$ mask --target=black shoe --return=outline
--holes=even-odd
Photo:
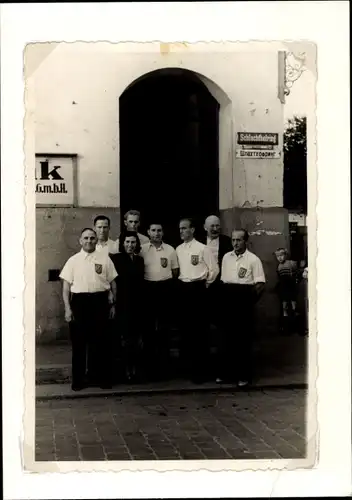
[[[85,385],[83,384],[72,384],[71,387],[72,390],[76,392],[79,391],[80,391],[85,388]]]
[[[94,378],[88,376],[86,380],[86,386],[89,387],[93,388],[94,387],[99,387],[99,382]]]
[[[99,383],[99,387],[104,390],[104,389],[107,390],[112,389],[112,384],[110,383],[105,382],[100,384]]]
[[[240,382],[239,380],[237,384],[238,386],[239,387],[245,387],[249,385],[249,384],[248,380],[240,380]]]
[[[245,388],[253,384],[253,380],[252,377],[241,377],[237,382],[238,387],[241,388]]]
[[[203,377],[196,376],[191,378],[191,382],[195,384],[200,385],[204,383],[205,383],[205,378]]]

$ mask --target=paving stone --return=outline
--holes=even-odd
[[[231,457],[231,455],[227,452],[225,450],[219,449],[206,451],[206,452],[202,449],[203,452],[206,458],[211,460],[214,459],[230,459]]]
[[[107,460],[116,461],[127,461],[132,460],[131,455],[127,453],[106,453]]]
[[[184,460],[198,460],[201,458],[206,458],[205,457],[203,454],[201,457],[200,456],[199,452],[188,452],[186,451],[181,453],[181,459]]]
[[[46,460],[51,461],[55,460],[56,452],[55,448],[52,448],[49,447],[45,448],[39,448],[41,449],[35,451],[35,454],[36,460]],[[42,458],[42,457],[46,457],[47,458]]]
[[[56,461],[55,455],[53,454],[49,454],[44,452],[42,453],[36,453],[35,457],[35,461],[40,462],[45,461],[43,462],[50,461]]]
[[[36,414],[36,460],[157,460],[237,459],[252,459],[298,458],[305,455],[305,391],[282,390],[251,393],[242,392],[234,394],[219,391],[211,393],[159,394],[129,398],[97,398],[38,402]]]
[[[163,452],[155,451],[157,459],[162,460],[176,460],[181,458],[180,454],[179,454],[175,452]]]
[[[289,448],[278,447],[276,451],[277,451],[281,458],[290,459],[301,459],[305,458],[306,454],[304,451],[293,450]]]
[[[104,460],[105,456],[103,448],[100,446],[94,445],[96,446],[82,446],[81,449],[81,453],[83,457],[83,460]]]
[[[266,460],[276,459],[280,459],[281,458],[279,454],[276,451],[272,450],[266,450],[264,451],[256,451],[254,454],[257,459]]]
[[[80,460],[80,458],[78,454],[72,454],[67,453],[60,455],[61,454],[57,454],[56,459],[56,461],[62,461],[67,462],[65,461],[79,462]]]
[[[141,452],[141,453],[133,455],[132,458],[133,460],[144,461],[153,461],[159,458],[155,455],[156,454],[150,453],[151,454]]]

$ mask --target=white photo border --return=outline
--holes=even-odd
[[[254,2],[222,3],[215,2],[200,4],[83,4],[17,4],[1,6],[2,128],[2,256],[3,286],[2,303],[3,319],[4,497],[13,499],[28,498],[72,498],[73,491],[78,498],[111,498],[259,496],[344,495],[350,492],[351,451],[350,416],[350,260],[349,106],[348,2]],[[24,117],[23,50],[29,42],[64,41],[188,41],[305,41],[317,43],[318,63],[317,98],[318,188],[317,280],[318,298],[318,414],[320,445],[318,466],[313,470],[278,471],[210,472],[204,469],[194,472],[169,472],[145,471],[135,480],[135,472],[125,471],[118,474],[100,472],[88,473],[42,474],[23,472],[23,408],[24,404],[23,329],[23,293],[26,286],[30,287],[35,275],[24,278],[24,256],[25,222],[31,226],[34,222],[34,211],[24,205]],[[36,255],[33,243],[31,247],[26,249],[25,255]],[[26,305],[27,315],[32,309],[34,302]],[[31,110],[27,108],[26,120],[30,118]],[[31,143],[26,152],[35,149]]]

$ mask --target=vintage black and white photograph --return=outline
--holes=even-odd
[[[315,341],[308,292],[311,256],[308,252],[307,123],[314,127],[316,49],[314,43],[150,43],[146,44],[70,43],[28,44],[25,55],[27,95],[31,104],[35,150],[35,363],[35,462],[238,460],[307,459],[309,344]]]

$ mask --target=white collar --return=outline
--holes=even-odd
[[[103,247],[108,245],[109,241],[110,243],[110,238],[108,238],[108,240],[102,242],[98,241],[97,243],[97,247],[98,245]]]
[[[185,247],[190,247],[195,240],[193,237],[192,240],[183,243]]]
[[[84,255],[83,256],[86,260],[88,257],[92,257],[96,255],[96,250],[94,250],[94,251],[90,253],[83,250],[83,249],[82,247],[80,253]]]
[[[242,254],[238,255],[235,252],[235,250],[232,251],[232,255],[236,257],[238,259],[242,258],[247,254],[248,250],[246,249]]]
[[[156,251],[160,251],[160,250],[164,249],[164,243],[163,241],[159,247],[157,247],[151,242],[149,242],[148,247],[148,249],[152,249],[150,248],[154,247]]]

